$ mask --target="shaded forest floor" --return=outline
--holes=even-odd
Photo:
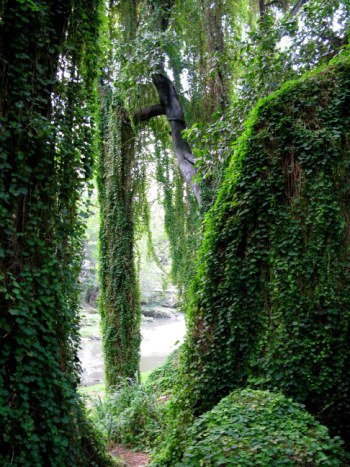
[[[132,467],[143,467],[148,465],[150,457],[149,455],[143,452],[138,451],[134,451],[122,445],[116,445],[111,452],[112,456],[121,458],[121,460],[125,462],[125,466]]]

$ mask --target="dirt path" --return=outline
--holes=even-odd
[[[129,449],[121,445],[117,445],[111,452],[112,456],[119,457],[124,460],[127,466],[134,467],[143,467],[148,465],[150,457],[149,455],[143,452],[136,452]]]

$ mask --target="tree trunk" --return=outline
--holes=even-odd
[[[9,0],[2,3],[0,42],[0,109],[1,114],[0,135],[1,143],[0,166],[0,429],[0,465],[87,465],[94,456],[95,449],[87,438],[87,425],[76,389],[79,377],[78,350],[78,301],[77,276],[79,268],[82,226],[78,216],[78,201],[83,186],[84,156],[87,164],[91,162],[88,154],[73,150],[71,116],[75,118],[75,136],[82,130],[83,103],[78,92],[74,99],[74,106],[79,101],[79,117],[75,107],[66,108],[71,84],[60,83],[59,89],[64,88],[63,97],[55,86],[60,53],[67,34],[67,26],[79,17],[79,10],[72,14],[74,1],[41,1],[23,2]],[[54,109],[59,107],[63,110],[58,119]],[[56,138],[57,127],[61,137]],[[85,451],[91,448],[88,456]]]

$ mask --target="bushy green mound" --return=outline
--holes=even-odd
[[[188,444],[181,465],[188,466],[211,466],[228,465],[245,467],[250,466],[294,466],[298,465],[307,466],[342,466],[344,458],[340,440],[330,438],[326,427],[321,425],[299,405],[294,403],[280,394],[276,394],[265,391],[255,391],[249,389],[241,391],[236,391],[225,398],[213,409],[197,419],[187,433]]]
[[[96,400],[92,411],[92,420],[104,435],[108,444],[116,442],[128,445],[137,449],[149,449],[154,443],[163,428],[163,420],[162,411],[155,395],[143,385],[130,380],[126,380],[102,399]]]
[[[343,57],[321,71],[287,84],[279,91],[261,102],[253,112],[244,135],[238,141],[222,186],[215,204],[206,217],[204,240],[201,248],[188,314],[189,332],[184,348],[174,416],[180,437],[183,430],[178,418],[191,419],[184,412],[198,416],[210,409],[233,390],[249,385],[262,389],[278,390],[302,403],[335,433],[350,440],[350,255],[349,246],[350,216],[349,192],[350,180],[350,57],[345,52]],[[178,436],[174,436],[174,450],[179,446]]]
[[[159,396],[167,396],[171,394],[177,381],[179,368],[179,357],[180,349],[177,349],[169,355],[163,365],[153,370],[149,375],[145,384],[147,388],[151,390]]]

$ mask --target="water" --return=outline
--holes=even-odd
[[[179,346],[183,341],[185,333],[185,321],[183,315],[178,315],[180,316],[169,319],[156,319],[152,322],[147,322],[142,325],[141,331],[142,335],[141,350],[141,360],[140,364],[141,372],[149,371],[161,365],[169,354]]]
[[[141,372],[149,371],[161,365],[169,354],[179,346],[183,341],[185,333],[185,321],[183,315],[179,314],[170,319],[155,319],[151,322],[143,322],[141,329],[142,338],[141,347],[141,360],[140,364]],[[101,340],[96,327],[92,336],[82,338],[82,345],[79,352],[79,356],[83,370],[81,381],[82,386],[89,386],[102,383],[104,375],[103,364],[103,358]]]

